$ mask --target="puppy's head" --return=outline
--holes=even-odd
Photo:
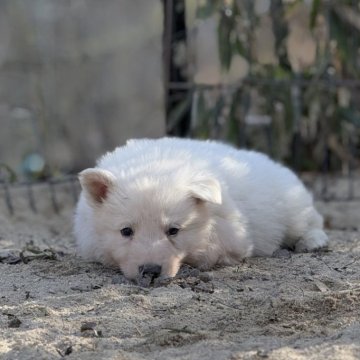
[[[94,227],[103,252],[106,258],[119,266],[127,277],[133,279],[143,275],[170,277],[175,276],[183,260],[187,258],[196,258],[196,255],[206,252],[210,233],[212,229],[211,207],[221,203],[221,190],[219,182],[210,175],[205,173],[193,174],[176,173],[155,175],[117,176],[107,170],[97,169],[87,169],[80,174],[80,180],[86,200],[93,210]]]

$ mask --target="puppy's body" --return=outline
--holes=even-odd
[[[311,196],[293,172],[259,153],[237,149],[215,142],[165,138],[158,140],[133,140],[100,159],[96,168],[85,170],[80,176],[83,191],[80,198],[75,218],[75,232],[81,254],[85,257],[120,266],[127,277],[136,277],[142,265],[155,264],[161,266],[161,275],[174,277],[182,261],[202,268],[208,268],[216,264],[237,264],[242,258],[254,255],[270,255],[282,245],[293,247],[297,250],[309,250],[323,246],[327,243],[327,235],[322,231],[323,219],[314,208]]]

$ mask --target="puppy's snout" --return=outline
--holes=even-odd
[[[162,268],[161,265],[153,264],[145,264],[140,266],[139,267],[139,272],[140,276],[144,277],[147,276],[151,276],[152,278],[156,278],[160,276]]]

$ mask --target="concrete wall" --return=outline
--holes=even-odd
[[[165,129],[163,105],[162,64],[162,35],[163,19],[162,6],[160,0],[0,0],[0,161],[18,170],[27,155],[37,152],[54,168],[76,170],[94,163],[94,158],[120,144],[130,137],[158,137],[164,134]]]

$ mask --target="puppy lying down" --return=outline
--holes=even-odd
[[[312,197],[296,175],[288,169],[257,152],[241,150],[213,141],[201,141],[172,138],[164,138],[157,140],[131,140],[124,146],[104,155],[95,167],[82,171],[79,176],[82,190],[75,216],[75,233],[80,253],[83,257],[119,267],[128,278],[133,279],[143,276],[162,277],[172,277],[176,275],[181,264],[186,263],[204,270],[216,265],[237,265],[243,258],[251,256],[269,256],[281,246],[293,248],[297,251],[311,250],[327,245],[328,238],[323,229],[323,220],[314,207]]]

